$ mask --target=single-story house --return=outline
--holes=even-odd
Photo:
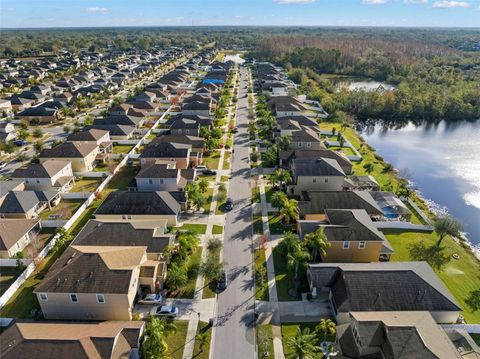
[[[0,258],[13,258],[17,253],[22,251],[28,245],[41,229],[40,220],[38,219],[10,219],[0,218]]]

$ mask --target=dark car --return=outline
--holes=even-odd
[[[223,271],[220,278],[217,283],[217,289],[222,291],[226,289],[227,287],[228,281],[227,276],[227,272],[225,271]]]
[[[209,169],[205,169],[203,172],[204,175],[216,175],[217,172],[215,170]]]
[[[233,208],[233,200],[230,198],[228,198],[225,203],[224,208],[227,211],[231,211]]]
[[[15,140],[14,143],[16,146],[23,146],[27,145],[27,142],[23,140]]]

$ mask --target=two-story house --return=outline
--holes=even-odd
[[[62,160],[46,160],[41,163],[36,164],[34,163],[30,164],[25,168],[20,168],[15,170],[12,175],[12,178],[24,181],[26,190],[48,191],[55,190],[61,192],[68,192],[74,183],[74,179],[71,162]]]

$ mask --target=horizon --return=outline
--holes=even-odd
[[[474,0],[347,0],[245,0],[239,3],[232,0],[206,0],[201,2],[194,0],[185,0],[179,5],[161,1],[139,0],[133,3],[123,0],[87,0],[80,2],[67,2],[59,0],[3,0],[0,9],[0,29],[7,29],[91,28],[126,27],[228,26],[319,27],[382,27],[473,28],[478,28],[480,23],[480,0]]]

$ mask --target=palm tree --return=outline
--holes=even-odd
[[[298,202],[296,200],[292,199],[287,199],[282,205],[280,208],[280,213],[283,217],[287,225],[291,223],[291,221],[295,221],[299,216]]]
[[[318,227],[316,231],[306,234],[304,238],[304,242],[306,247],[311,251],[312,258],[315,262],[319,253],[322,257],[326,257],[326,250],[330,247],[330,243],[325,235],[323,227]]]
[[[457,220],[449,215],[441,215],[443,216],[436,217],[434,221],[434,228],[438,235],[438,239],[436,245],[438,248],[441,244],[446,235],[457,236],[459,232],[463,230],[463,225]]]
[[[370,162],[363,164],[363,168],[365,169],[366,173],[370,174],[370,173],[374,171],[374,164]]]
[[[278,249],[279,253],[286,257],[288,253],[291,253],[295,251],[300,243],[296,235],[291,232],[286,232],[282,241],[280,241],[278,245]]]
[[[288,199],[285,193],[280,191],[276,191],[278,192],[274,192],[271,197],[271,203],[274,208],[280,209],[283,205]]]
[[[199,348],[200,353],[202,353],[208,341],[209,337],[207,332],[205,332],[197,334],[197,340]]]
[[[188,275],[186,267],[178,264],[176,263],[171,263],[168,268],[167,272],[166,283],[169,288],[176,288],[184,286],[188,281]]]
[[[336,332],[336,324],[330,319],[321,319],[321,320],[315,329],[319,338],[322,342],[327,340],[327,338],[332,337]]]
[[[290,145],[291,141],[291,137],[289,136],[283,136],[278,139],[278,143],[277,143],[280,149],[284,151],[287,151]]]
[[[165,338],[170,334],[176,332],[177,330],[176,326],[172,323],[167,322],[166,320],[151,316],[147,322],[144,341],[141,347],[141,355],[143,359],[164,359],[169,358],[168,351],[168,345]]]
[[[292,177],[290,171],[289,171],[285,169],[279,169],[275,171],[277,180],[279,182],[279,186],[280,185],[284,183],[287,183],[292,181]]]
[[[294,274],[294,279],[298,278],[299,269],[304,267],[311,258],[310,253],[302,246],[299,243],[292,252],[287,253],[286,259],[287,261],[287,268],[294,271],[295,275]]]
[[[309,327],[302,330],[297,326],[296,335],[294,338],[287,338],[286,345],[292,352],[289,358],[294,359],[312,359],[317,356],[321,349],[317,344],[317,338],[315,334],[310,333]]]

